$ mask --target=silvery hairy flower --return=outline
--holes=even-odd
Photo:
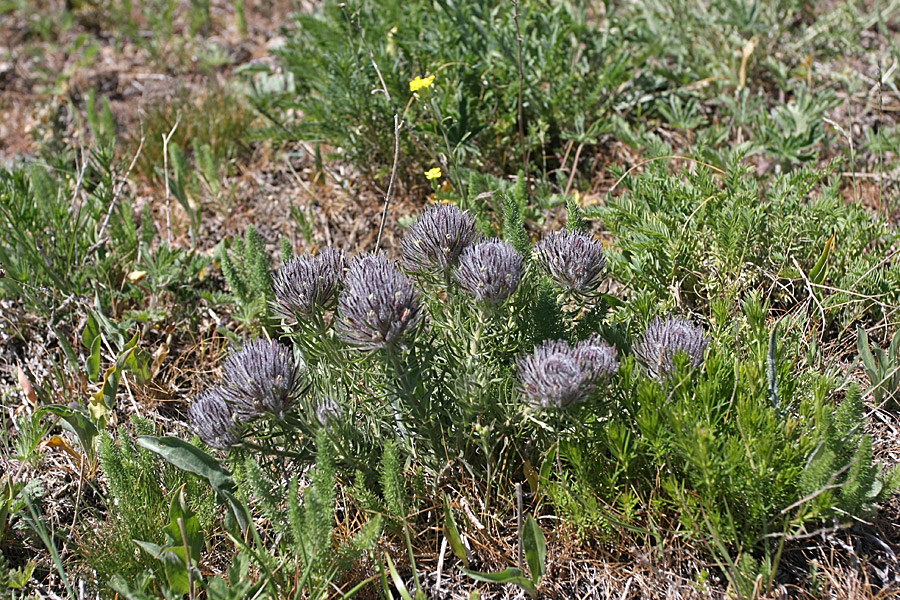
[[[661,378],[671,373],[675,368],[675,356],[679,353],[686,354],[692,366],[697,367],[701,365],[704,359],[704,354],[709,342],[700,326],[679,317],[670,316],[665,319],[658,317],[650,324],[640,341],[634,348],[635,353],[646,367],[651,377]]]
[[[258,339],[244,345],[241,351],[228,357],[224,367],[225,372],[223,394],[238,421],[246,421],[270,414],[280,419],[290,407],[300,389],[301,380],[298,366],[295,362],[291,350],[278,342]]]
[[[537,346],[532,354],[518,359],[518,378],[521,385],[520,390],[530,405],[540,408],[564,408],[587,399],[596,388],[599,381],[614,374],[618,368],[618,363],[615,359],[615,349],[598,338],[591,338],[573,346],[564,341],[546,341]]]
[[[619,363],[616,358],[616,348],[598,336],[596,335],[577,343],[576,349],[582,359],[589,367],[596,378],[600,378],[609,377],[615,374],[619,368]]]
[[[602,244],[589,233],[577,231],[573,232],[562,231],[548,234],[535,246],[537,261],[545,273],[559,286],[569,291],[582,295],[589,295],[595,292],[604,279],[607,263]]]
[[[426,208],[401,243],[403,261],[410,270],[417,272],[445,272],[456,265],[460,255],[465,248],[473,243],[476,237],[475,216],[451,204],[440,204]]]
[[[493,305],[503,303],[514,293],[520,282],[524,268],[524,259],[511,244],[495,238],[469,246],[462,252],[456,272],[456,278],[461,287],[478,301]]]
[[[281,314],[288,317],[302,316],[307,318],[317,310],[331,308],[342,281],[345,262],[343,250],[328,248],[316,256],[308,255],[294,258],[284,264],[274,276],[273,289],[278,304],[275,309]]]
[[[345,279],[344,289],[339,299],[337,329],[340,336],[344,341],[365,350],[381,349],[395,346],[416,327],[421,317],[421,307],[412,280],[380,255],[369,255],[356,260],[350,268]]]
[[[213,448],[226,450],[237,444],[239,440],[239,436],[231,408],[224,396],[221,388],[217,387],[202,392],[195,398],[188,409],[188,415],[192,428],[205,444]]]

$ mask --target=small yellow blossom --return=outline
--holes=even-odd
[[[435,79],[435,74],[424,78],[417,76],[409,82],[410,91],[415,92],[421,89],[427,88],[431,86]]]
[[[441,169],[439,167],[435,167],[425,172],[425,177],[429,180],[439,179],[442,175]]]

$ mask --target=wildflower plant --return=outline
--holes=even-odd
[[[273,295],[282,315],[280,340],[250,342],[226,361],[223,383],[199,396],[190,413],[195,429],[208,445],[236,457],[251,448],[259,469],[278,477],[283,459],[307,463],[324,439],[334,450],[334,469],[354,472],[367,503],[366,482],[380,479],[376,466],[389,448],[399,474],[403,456],[426,478],[436,479],[456,461],[491,490],[523,476],[521,463],[542,464],[540,482],[558,513],[601,529],[608,513],[595,509],[601,502],[640,528],[663,519],[677,519],[696,541],[722,540],[709,550],[766,547],[766,534],[795,535],[812,522],[869,509],[900,481],[879,472],[863,439],[855,456],[866,468],[853,480],[870,489],[845,501],[838,493],[812,503],[816,483],[840,476],[841,462],[831,455],[813,456],[831,424],[827,402],[834,383],[826,376],[808,372],[798,378],[795,364],[778,360],[778,348],[765,324],[770,306],[751,294],[736,318],[727,300],[716,303],[708,333],[696,322],[675,316],[654,318],[643,332],[633,326],[659,310],[646,290],[610,311],[598,291],[606,276],[607,259],[601,243],[578,227],[530,241],[523,216],[524,194],[505,203],[503,238],[480,239],[473,215],[450,204],[427,207],[402,241],[398,263],[376,253],[345,259],[337,249],[293,259],[274,278]],[[684,368],[693,368],[690,378],[671,377]],[[407,512],[401,511],[405,534],[410,532]],[[648,515],[639,517],[634,508],[643,502]],[[783,342],[794,349],[803,341],[798,337]]]
[[[348,271],[343,292],[339,301],[339,315],[337,325],[339,334],[344,341],[363,350],[386,349],[402,344],[414,331],[421,317],[421,306],[412,280],[400,271],[386,259],[377,255],[369,255],[356,260]]]

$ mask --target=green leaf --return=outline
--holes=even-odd
[[[545,574],[546,544],[544,534],[533,517],[529,514],[524,522],[523,537],[523,544],[527,562],[531,573],[532,580],[536,586]]]
[[[163,531],[170,537],[170,543],[174,546],[183,546],[186,538],[192,564],[199,564],[200,555],[204,545],[204,538],[197,515],[188,506],[184,496],[184,488],[172,500],[169,514],[170,522]],[[181,527],[178,522],[179,518],[184,528],[184,536],[182,536]]]
[[[41,414],[48,413],[54,414],[60,417],[76,435],[85,453],[93,457],[95,449],[95,440],[99,433],[97,428],[87,415],[80,410],[61,405],[47,405],[41,407],[37,412]]]
[[[403,599],[404,600],[413,600],[412,597],[399,574],[393,562],[388,554],[385,554],[385,557],[391,577],[397,590]]]
[[[114,366],[107,369],[103,377],[103,382],[100,390],[89,397],[89,406],[91,415],[95,422],[104,422],[111,412],[114,405],[120,378],[118,369]]]
[[[535,596],[537,592],[535,585],[529,578],[525,577],[524,572],[520,569],[516,567],[510,567],[503,571],[495,573],[486,573],[466,570],[462,568],[462,572],[475,580],[490,583],[508,584],[512,583],[521,586],[530,596]]]
[[[860,326],[857,333],[857,346],[860,357],[865,368],[873,385],[877,385],[878,381],[877,373],[878,372],[874,357],[871,351],[867,333],[865,329]]]
[[[822,285],[826,277],[828,270],[828,259],[833,252],[836,244],[836,235],[834,233],[826,243],[825,248],[817,262],[813,267],[809,274],[809,281],[817,285]]]
[[[99,377],[101,352],[101,345],[102,337],[98,334],[89,346],[90,350],[90,354],[87,360],[86,367],[87,374],[90,381],[97,381]]]
[[[464,544],[462,542],[460,534],[449,504],[449,500],[446,494],[444,494],[443,502],[445,521],[445,527],[444,531],[452,551],[463,563],[467,568],[469,565],[468,558]]]
[[[93,311],[91,311],[86,325],[82,335],[82,343],[85,348],[92,349],[96,339],[100,336],[100,329],[96,319],[94,316]]]
[[[207,480],[217,492],[229,493],[234,491],[235,487],[234,481],[230,473],[213,457],[201,449],[181,439],[170,436],[159,437],[153,436],[138,436],[137,441],[138,445],[158,454],[169,463],[183,470],[187,471]]]

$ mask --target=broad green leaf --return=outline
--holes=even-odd
[[[88,349],[93,348],[95,341],[100,335],[100,329],[94,316],[93,312],[92,310],[89,314],[88,320],[82,335],[81,341],[83,346]]]
[[[214,489],[219,492],[231,492],[236,488],[231,474],[213,457],[201,449],[181,439],[170,436],[159,437],[153,436],[138,436],[137,443],[141,446],[158,454],[168,462],[181,469],[187,471],[207,480]]]
[[[116,367],[112,366],[107,369],[103,377],[103,381],[101,389],[90,397],[89,407],[91,415],[95,422],[105,422],[107,418],[110,414],[114,405],[119,381],[119,373]]]
[[[444,493],[443,502],[445,521],[445,533],[452,551],[463,563],[467,568],[469,565],[468,558],[465,547],[463,543],[454,517],[450,508],[448,496]]]
[[[50,413],[59,416],[63,421],[77,436],[84,452],[93,458],[94,452],[94,442],[98,434],[98,430],[88,417],[88,416],[79,410],[60,405],[47,405],[41,407],[38,412],[43,413]]]
[[[533,516],[528,515],[525,521],[523,531],[523,544],[524,550],[531,574],[532,581],[537,585],[545,574],[546,544],[544,535]]]
[[[178,522],[179,517],[184,528],[184,533],[190,553],[191,563],[198,564],[204,544],[204,538],[197,515],[190,509],[184,497],[183,489],[172,499],[169,516],[170,522],[165,528],[165,532],[170,538],[170,543],[175,546],[182,546],[184,542],[180,526]]]

